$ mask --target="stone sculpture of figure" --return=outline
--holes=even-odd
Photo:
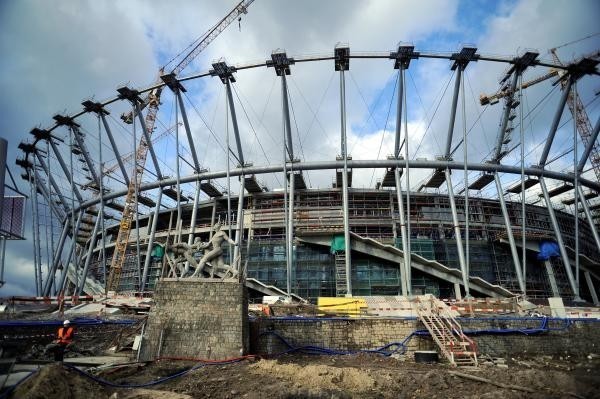
[[[170,249],[175,257],[175,261],[178,265],[180,276],[183,277],[189,272],[190,265],[197,267],[197,263],[195,258],[193,257],[193,253],[208,247],[208,243],[202,243],[200,237],[196,237],[193,244],[189,245],[186,243],[175,243],[170,245]],[[187,261],[184,269],[180,268],[178,264],[184,261],[184,260]]]
[[[220,245],[225,241],[235,245],[235,242],[228,236],[226,232],[222,230],[222,226],[220,222],[217,222],[213,227],[213,235],[207,246],[211,246],[211,249],[203,255],[195,271],[191,277],[196,277],[200,275],[206,263],[210,262],[211,267],[210,278],[214,277],[216,270],[220,268],[223,269],[225,265],[223,257],[223,251]]]

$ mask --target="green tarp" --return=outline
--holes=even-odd
[[[161,259],[163,258],[165,251],[163,246],[159,245],[154,245],[151,252],[151,257]]]
[[[331,246],[330,252],[333,254],[339,251],[345,251],[345,242],[344,235],[336,235],[332,237]]]

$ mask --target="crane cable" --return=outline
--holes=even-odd
[[[221,143],[211,127],[208,124],[200,112],[195,105],[191,100],[188,95],[184,91],[184,95],[196,113],[201,119],[204,124],[211,134],[215,139],[217,143],[221,148],[226,156],[228,153],[223,144]],[[241,163],[238,158],[236,154],[235,154],[231,151],[229,151],[236,159],[239,163]]]
[[[450,76],[442,93],[433,114],[432,114],[431,118],[419,143],[415,152],[415,155],[419,150],[425,137],[429,130],[435,117],[447,90],[454,75],[454,71]],[[409,72],[409,76],[413,76],[410,74]],[[435,141],[436,143],[437,145],[437,141]]]
[[[396,89],[399,79],[399,73],[398,73],[395,80],[394,81],[394,87],[392,92],[392,96],[390,100],[390,105],[389,105],[385,123],[384,125],[384,129],[382,130],[382,134],[380,143],[378,151],[377,158],[375,159],[379,159],[386,132],[392,105],[393,104],[393,100],[395,96]],[[372,184],[376,168],[373,168],[373,170],[369,186],[372,186]]]
[[[326,134],[326,131],[317,116],[318,110],[320,109],[326,95],[329,90],[332,80],[336,72],[332,71],[329,81],[323,94],[317,106],[317,112],[314,111],[298,86],[293,78],[289,80],[291,80],[299,92],[302,98],[313,115],[313,119],[312,119],[308,129],[307,130],[304,141],[306,141],[311,130],[315,120],[320,127],[324,134]]]
[[[272,165],[269,158],[265,151],[263,146],[255,130],[247,112],[242,102],[238,93],[238,91],[235,85],[232,85],[233,89],[234,92],[240,104],[249,124],[252,131],[260,147],[263,154],[264,155],[268,165]]]
[[[276,80],[274,76],[272,83],[265,105],[259,119],[258,114],[250,102],[240,89],[239,94],[236,90],[236,95],[238,95],[238,99],[242,105],[242,98],[248,105],[251,111],[258,120],[258,124],[262,126],[264,130],[267,135],[277,147],[278,143],[271,134],[268,129],[263,122],[267,107],[270,101],[271,96],[274,88]],[[268,163],[270,166],[270,162],[262,145],[259,140],[259,144]],[[282,184],[279,179],[279,177],[275,174],[274,176],[278,184],[280,185]],[[250,121],[249,117],[245,110],[244,111],[249,121]]]
[[[564,44],[554,47],[550,50],[548,51],[550,52],[557,49],[571,45],[590,38],[600,35],[600,32],[596,32],[596,33],[591,34],[579,39],[573,40],[575,41],[568,42]]]
[[[385,88],[392,78],[395,72],[392,72],[388,78],[384,87],[380,92],[380,94],[373,105],[370,110],[364,96],[359,87],[353,75],[349,69],[349,74],[365,106],[369,112],[367,119],[363,125],[358,132],[362,132],[368,124],[369,120],[373,119],[373,123],[374,121],[373,116],[374,112],[382,97],[385,92]],[[355,141],[349,153],[352,153],[358,141]]]
[[[291,97],[291,94],[289,93],[289,89],[288,87],[288,92],[287,94],[289,99],[289,103],[291,108],[297,135],[300,146],[301,154],[305,161],[306,157],[303,148],[302,142],[300,139],[300,133],[297,122],[294,109],[293,104]],[[309,184],[309,187],[312,187],[312,183],[311,183],[309,171],[307,169],[306,173]]]

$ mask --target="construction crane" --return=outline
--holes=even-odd
[[[175,130],[176,126],[182,126],[182,123],[178,123],[178,124],[171,127],[152,137],[152,143],[155,144],[159,140],[170,133]],[[104,169],[103,169],[101,178],[110,175],[117,170],[120,166],[118,162]],[[132,151],[120,157],[123,163],[129,162],[134,156],[136,154]],[[93,189],[99,191],[94,182],[90,181],[82,186],[82,189]],[[88,177],[89,180],[93,180],[91,179]]]
[[[580,96],[576,93],[570,92],[567,99],[567,103],[570,111],[576,118],[577,129],[584,145],[588,146],[592,131],[592,126]],[[480,94],[480,105],[493,105],[499,102],[500,99],[510,96],[514,94],[509,86],[504,86],[501,90],[494,94],[490,95]],[[555,69],[551,69],[548,73],[526,82],[522,84],[522,88],[524,89],[554,77],[561,77],[566,72]],[[596,141],[592,148],[590,159],[596,177],[600,182],[600,146]],[[557,55],[556,50],[564,45],[553,48],[549,50],[555,63],[559,65],[563,65]],[[586,55],[583,58],[596,58],[600,57],[600,50]],[[567,83],[565,79],[560,79],[561,89],[565,90]]]
[[[182,126],[183,124],[181,122],[177,124],[152,137],[152,143],[154,144],[162,138],[170,133],[175,130],[176,126]],[[103,170],[103,176],[109,175],[116,171],[119,167],[119,163],[116,163]],[[129,162],[135,155],[133,151],[126,154],[121,157],[121,161],[124,163]]]
[[[567,103],[571,113],[576,120],[576,125],[583,143],[587,147],[593,130],[591,122],[579,95],[577,92],[570,91],[568,95]],[[593,144],[590,156],[590,160],[597,180],[600,181],[600,147],[597,141]],[[555,62],[562,65],[562,63],[556,53],[556,48],[549,50]],[[560,79],[561,87],[564,90],[567,83],[564,79]],[[597,51],[594,56],[596,57],[600,56],[600,51]]]
[[[139,144],[135,159],[134,175],[130,180],[115,246],[109,275],[106,285],[107,291],[118,290],[122,269],[125,260],[128,243],[131,231],[131,225],[135,214],[136,188],[141,185],[144,168],[149,146],[144,135],[142,135]],[[235,20],[247,13],[247,9],[255,0],[243,0],[236,5],[224,18],[215,25],[204,35],[192,44],[193,48],[173,69],[170,73],[176,76],[187,66],[226,28]],[[149,138],[154,130],[157,113],[159,109],[162,90],[162,86],[151,91],[140,106],[140,113],[143,108],[148,108],[145,118],[145,124]],[[120,116],[127,123],[131,123],[136,115],[131,113]],[[166,66],[162,66],[159,71],[159,76],[163,76]]]

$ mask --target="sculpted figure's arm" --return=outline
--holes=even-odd
[[[237,244],[235,242],[235,241],[230,238],[227,234],[228,233],[223,232],[223,238],[228,242],[233,245]]]

